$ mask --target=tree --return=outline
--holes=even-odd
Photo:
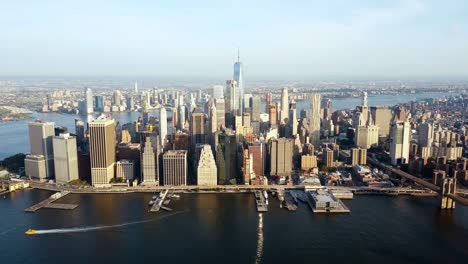
[[[16,173],[20,172],[20,168],[24,168],[25,165],[24,164],[25,154],[21,153],[19,153],[8,157],[1,161],[0,162],[0,167],[6,168],[9,172]]]

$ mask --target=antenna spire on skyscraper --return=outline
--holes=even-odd
[[[238,46],[238,62],[240,62],[240,50]]]

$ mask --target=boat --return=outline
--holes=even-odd
[[[36,230],[32,229],[28,229],[25,233],[25,234],[30,235],[35,235],[36,234]]]
[[[268,199],[268,195],[266,191],[263,192],[265,199]]]
[[[155,203],[154,202],[153,200],[150,200],[148,205],[151,206]]]
[[[173,194],[172,197],[172,198],[177,199],[181,198],[179,197],[181,196],[177,194]]]
[[[152,200],[156,200],[157,198],[157,196],[155,194],[153,197],[152,195]]]

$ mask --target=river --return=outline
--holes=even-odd
[[[170,204],[174,212],[149,213],[147,204],[153,194],[72,194],[60,199],[60,203],[76,203],[80,206],[71,211],[50,209],[42,209],[34,213],[22,212],[25,208],[48,197],[52,192],[37,190],[25,190],[0,197],[0,258],[3,263],[224,263],[424,263],[465,263],[468,258],[468,208],[461,206],[452,211],[439,212],[436,198],[416,198],[404,196],[355,196],[354,200],[344,201],[351,210],[351,214],[315,214],[304,204],[299,204],[298,211],[290,212],[280,208],[276,197],[270,197],[269,211],[260,215],[256,211],[253,194],[181,194],[181,199]],[[48,234],[28,236],[23,233],[29,228],[52,231]],[[66,233],[69,228],[89,227],[79,232]],[[92,230],[97,226],[107,228]]]

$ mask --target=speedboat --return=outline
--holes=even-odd
[[[36,230],[32,229],[28,229],[25,233],[25,234],[30,235],[35,235],[36,234]]]
[[[150,200],[148,205],[151,206],[154,204],[154,200]]]

